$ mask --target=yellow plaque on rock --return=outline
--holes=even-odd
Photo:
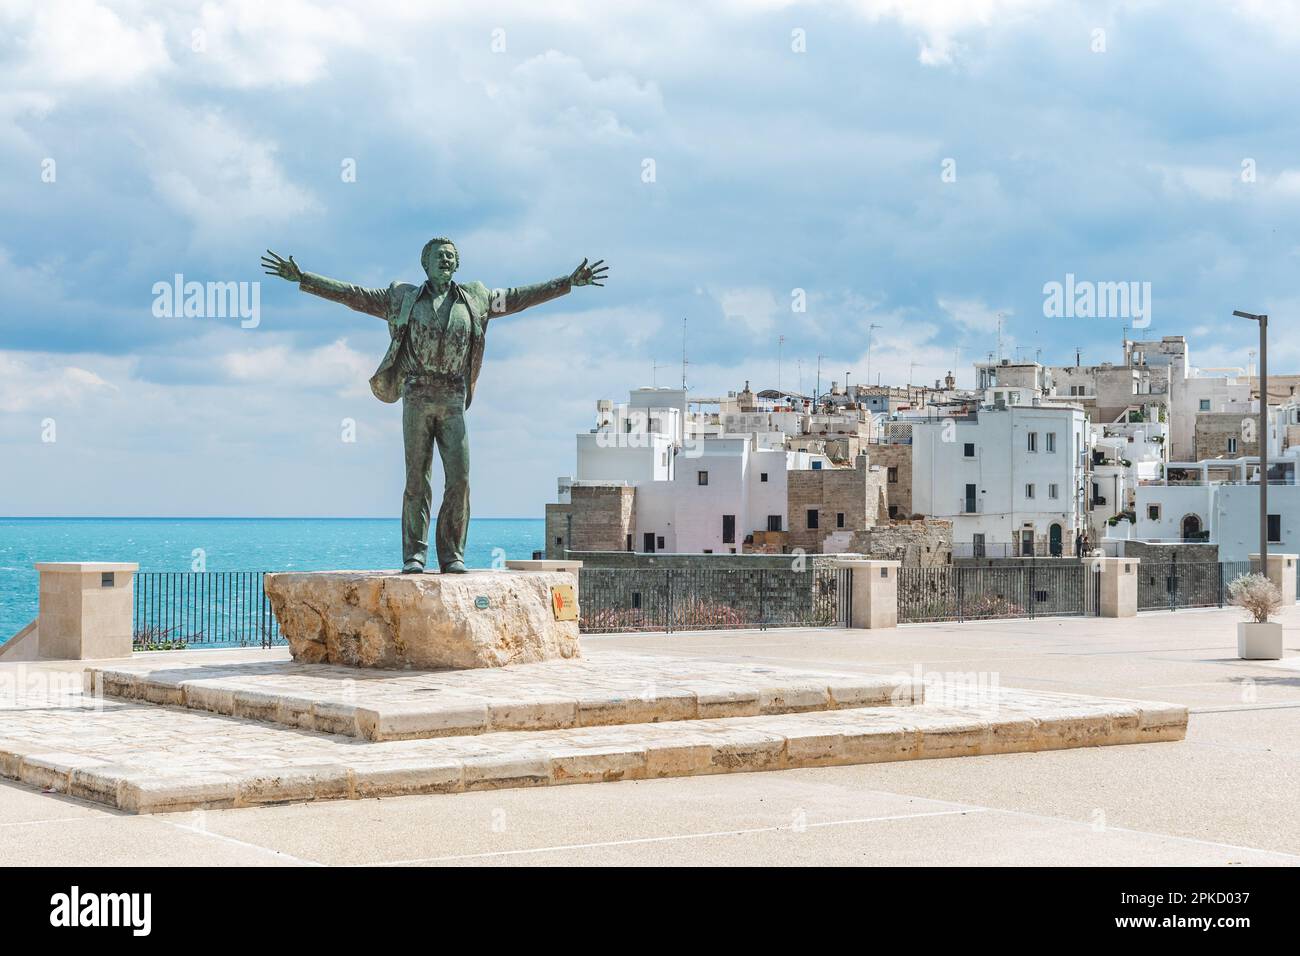
[[[578,620],[578,606],[574,587],[570,585],[556,585],[551,588],[552,605],[555,619],[563,621]]]

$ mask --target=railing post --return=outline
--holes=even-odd
[[[1133,558],[1095,558],[1091,559],[1100,570],[1100,616],[1118,618],[1135,616],[1137,611],[1137,573],[1140,560]]]
[[[673,629],[674,617],[674,611],[672,569],[665,569],[666,594],[667,610],[665,627],[666,633],[671,633]]]
[[[1035,558],[1030,560],[1029,569],[1029,592],[1027,596],[1027,601],[1030,610],[1029,616],[1032,620],[1036,615],[1036,570],[1037,560]]]
[[[37,621],[37,653],[41,659],[80,660],[123,658],[131,656],[134,618],[134,581],[138,563],[66,562],[62,563],[38,563],[34,566],[39,573],[39,611]]]
[[[1300,556],[1295,554],[1270,552],[1262,563],[1258,554],[1251,554],[1250,559],[1253,566],[1259,566],[1259,573],[1264,574],[1278,589],[1281,594],[1284,606],[1295,605],[1297,595],[1297,560]]]
[[[863,629],[892,628],[897,625],[898,613],[898,575],[901,562],[896,560],[885,560],[844,558],[834,560],[833,566],[850,569],[851,575],[851,617],[848,626]]]

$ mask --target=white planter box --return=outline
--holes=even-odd
[[[1249,622],[1238,623],[1238,655],[1240,659],[1257,660],[1277,660],[1283,657],[1283,628],[1280,622],[1259,623]]]

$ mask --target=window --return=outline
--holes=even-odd
[[[976,512],[976,488],[975,484],[965,484],[965,490],[964,513],[972,513]]]
[[[1049,453],[1056,453],[1056,433],[1050,432],[1045,435],[1046,445],[1046,451]]]
[[[554,543],[558,546],[561,546],[563,543],[563,539],[561,536],[557,536]]]
[[[964,457],[969,458],[975,458],[975,443],[971,442],[964,443]]]
[[[1267,538],[1270,543],[1280,543],[1282,539],[1281,536],[1281,529],[1280,514],[1269,514],[1267,517]]]
[[[887,468],[887,481],[890,483],[897,483],[898,479],[898,469],[895,465]]]
[[[782,516],[778,514],[779,515],[767,515],[767,530],[770,532],[780,532],[782,529]]]
[[[972,556],[978,558],[985,557],[986,553],[985,533],[974,533],[972,536]]]
[[[1158,504],[1149,504],[1147,507],[1147,511],[1148,519],[1154,521],[1160,520],[1161,512],[1161,506]]]
[[[1058,485],[1055,483],[1049,483],[1049,498],[1054,499],[1058,498]]]
[[[822,460],[813,460],[811,466],[812,470],[822,470]]]
[[[1028,483],[1025,487],[1025,497],[1032,500],[1035,496],[1035,487],[1033,483]]]
[[[766,483],[769,480],[767,471],[760,474],[760,482]]]
[[[836,514],[836,528],[843,528],[845,525],[844,517],[845,519],[844,513],[841,512]]]
[[[806,527],[809,529],[818,529],[819,525],[818,520],[819,514],[817,509],[808,509],[806,516]]]
[[[657,536],[657,550],[664,550],[665,546],[665,540],[663,536]]]
[[[898,513],[898,505],[888,505],[888,514],[891,519],[897,517]]]
[[[1229,437],[1227,440],[1227,453],[1236,453],[1238,444],[1236,437]]]
[[[1209,399],[1201,399],[1199,403],[1199,411],[1207,412],[1211,410],[1211,403]]]
[[[708,477],[708,471],[704,470],[697,472],[697,483],[701,486],[707,486],[709,482]]]
[[[1033,431],[1027,432],[1027,450],[1030,452],[1037,452],[1037,432]]]
[[[722,515],[722,538],[724,544],[735,544],[735,515]]]

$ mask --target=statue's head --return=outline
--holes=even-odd
[[[448,282],[459,265],[458,252],[455,245],[450,239],[443,237],[432,238],[424,247],[421,256],[421,264],[430,282]]]

